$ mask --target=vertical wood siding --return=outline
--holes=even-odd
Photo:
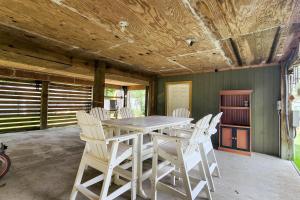
[[[165,82],[172,81],[192,81],[193,86],[192,107],[192,117],[197,120],[209,113],[216,114],[219,110],[219,91],[222,90],[245,89],[253,89],[252,100],[252,151],[278,156],[279,154],[278,126],[279,122],[276,107],[276,101],[280,99],[280,71],[279,67],[267,67],[263,68],[237,70],[213,73],[168,77],[158,78],[157,110],[158,114],[165,114],[165,100],[164,89]],[[218,146],[218,136],[216,133],[212,139],[214,144]]]

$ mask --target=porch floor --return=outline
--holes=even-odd
[[[0,135],[1,141],[6,143],[9,147],[8,153],[12,160],[12,166],[9,174],[0,181],[0,199],[13,200],[67,200],[72,188],[84,145],[79,138],[79,129],[74,126],[65,128],[54,128],[46,130],[4,134]],[[213,200],[252,199],[262,199],[266,200],[287,199],[299,199],[300,193],[300,177],[290,162],[262,154],[254,153],[252,157],[248,157],[224,152],[216,151],[216,154],[222,175],[221,179],[215,178],[216,191],[212,193]],[[177,199],[166,194],[159,192],[159,199]],[[145,181],[146,192],[149,193],[150,183]],[[89,170],[87,176],[91,176],[97,172]],[[128,199],[130,194],[125,194],[121,199]],[[77,199],[86,199],[81,196]]]

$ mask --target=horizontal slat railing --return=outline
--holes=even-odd
[[[40,82],[19,80],[5,79],[1,78],[0,81],[0,133],[16,131],[24,130],[28,130],[39,129],[40,125],[40,107],[41,89]]]
[[[75,113],[80,110],[84,110],[88,111],[91,107],[92,91],[92,87],[84,86],[70,85],[54,83],[50,83],[48,91],[49,91],[48,100],[48,127],[53,127],[69,125],[76,124],[76,118]]]

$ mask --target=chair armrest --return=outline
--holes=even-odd
[[[193,129],[179,128],[173,128],[172,131],[179,132],[184,132],[186,134],[192,134],[194,130]]]
[[[81,140],[88,142],[94,143],[96,144],[100,144],[107,143],[113,141],[121,142],[126,141],[132,139],[136,139],[138,134],[136,133],[132,134],[129,134],[117,136],[105,139],[106,140],[95,139],[87,137],[80,135]]]
[[[194,129],[195,125],[194,123],[190,123],[189,125],[192,129],[193,127]]]
[[[80,139],[84,141],[97,144],[100,144],[107,143],[103,140],[91,138],[84,136],[80,135]]]
[[[139,133],[133,133],[129,134],[126,134],[113,137],[109,138],[106,139],[107,142],[116,141],[121,142],[126,141],[132,139],[136,139]]]

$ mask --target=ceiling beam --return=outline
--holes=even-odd
[[[230,43],[235,56],[238,64],[240,66],[244,65],[243,64],[239,51],[237,45],[233,39],[231,38],[229,38]]]
[[[188,8],[193,16],[198,22],[199,26],[203,31],[203,32],[205,35],[212,43],[215,47],[215,48],[219,50],[222,56],[226,62],[229,66],[233,66],[233,63],[231,59],[227,56],[225,51],[222,47],[219,40],[218,40],[216,35],[214,34],[210,28],[208,23],[204,20],[204,16],[201,14],[199,10],[197,12],[195,9],[191,4],[189,0],[182,0],[183,4]]]
[[[277,63],[271,63],[269,64],[264,63],[260,64],[250,65],[245,65],[241,67],[238,66],[233,68],[231,67],[223,68],[216,71],[215,69],[206,70],[201,72],[195,72],[194,74],[211,73],[218,73],[224,71],[240,70],[247,69],[257,68],[268,67],[277,67],[281,66]],[[182,72],[178,73],[174,72],[176,73],[161,74],[157,77],[163,77],[176,76],[191,75],[190,73],[186,73]]]
[[[276,51],[278,47],[279,42],[281,35],[282,30],[280,26],[279,26],[276,31],[272,45],[270,51],[269,56],[266,63],[271,63],[274,59]]]

